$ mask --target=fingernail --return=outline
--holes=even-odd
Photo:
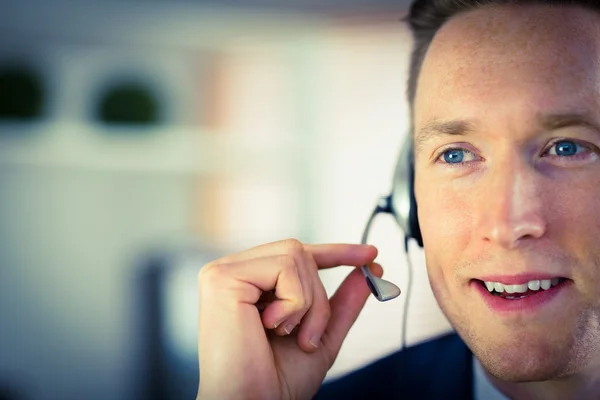
[[[284,326],[284,331],[289,335],[293,330],[295,326],[294,324],[290,323],[289,323]]]
[[[319,334],[315,334],[310,338],[309,342],[313,347],[318,348],[320,343],[320,336]]]
[[[274,323],[273,328],[274,329],[276,329],[281,323],[281,321]]]

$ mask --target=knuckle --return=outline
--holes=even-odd
[[[207,270],[210,269],[211,265],[210,263],[209,263],[200,268],[197,274],[197,278],[198,284],[201,284],[206,278]]]
[[[310,308],[309,304],[307,303],[306,299],[302,294],[296,301],[296,307],[297,311],[301,313],[301,314],[305,314]]]
[[[202,267],[198,273],[197,277],[198,281],[198,286],[201,288],[210,287],[220,280],[222,275],[222,269],[218,268],[218,266],[212,263],[209,263]]]
[[[296,271],[298,267],[296,260],[292,255],[288,254],[285,254],[280,256],[280,264],[282,265],[283,269],[287,270]]]
[[[297,268],[301,268],[305,262],[305,253],[303,244],[299,241],[295,239],[287,239],[286,244],[287,254],[294,259],[295,264]]]
[[[303,245],[299,240],[292,238],[284,240],[285,248],[287,249],[288,253],[295,256],[300,255],[302,254],[304,250],[304,246]]]
[[[298,298],[297,303],[297,308],[300,312],[305,313],[310,309],[311,305],[308,301],[308,300],[304,294],[303,294]]]
[[[280,262],[284,271],[288,272],[283,274],[287,277],[284,279],[290,279],[296,281],[300,285],[302,285],[298,271],[299,266],[295,258],[289,254],[285,254],[280,256]],[[308,306],[307,301],[302,291],[296,293],[293,300],[294,304],[294,309],[297,311],[305,311]]]

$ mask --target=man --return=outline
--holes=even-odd
[[[368,245],[309,245],[290,240],[265,245],[211,262],[199,272],[200,304],[199,325],[200,399],[309,399],[319,391],[318,398],[469,398],[495,395],[518,399],[600,399],[600,6],[597,1],[573,0],[415,0],[408,18],[416,38],[409,87],[415,159],[415,193],[430,282],[437,301],[459,336],[447,336],[396,354],[319,389],[348,331],[370,293],[358,268],[351,273],[329,301],[317,274],[318,268],[368,264],[375,275],[381,276],[381,267],[375,263],[376,249]]]

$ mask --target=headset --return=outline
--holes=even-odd
[[[414,239],[419,246],[423,248],[423,241],[418,219],[416,200],[414,194],[414,148],[412,135],[409,134],[402,145],[396,166],[392,186],[391,193],[380,198],[365,227],[362,238],[361,243],[366,244],[371,226],[375,217],[382,213],[391,214],[404,233],[404,246],[408,267],[407,291],[404,306],[402,336],[402,348],[406,348],[406,320],[412,280],[412,266],[408,252],[409,240]],[[401,292],[399,287],[392,283],[373,275],[365,264],[362,269],[368,286],[375,297],[382,302],[390,300],[399,296]]]

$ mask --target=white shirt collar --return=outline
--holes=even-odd
[[[473,354],[473,369],[474,399],[477,400],[510,400],[500,392],[491,382],[485,372],[481,364],[477,358]]]

